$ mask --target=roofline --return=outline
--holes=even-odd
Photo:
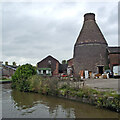
[[[120,46],[108,46],[108,50],[109,54],[120,54],[120,50],[119,52]],[[116,51],[110,51],[110,47],[111,49],[114,48],[119,49]]]
[[[108,48],[120,48],[120,46],[108,46]]]
[[[72,59],[67,60],[67,62],[74,59],[75,58],[70,58]]]
[[[41,61],[37,62],[37,64],[38,64],[46,59],[46,58],[51,57],[55,60],[60,64],[60,63],[57,59],[50,55],[48,55],[48,56],[42,59]]]
[[[120,52],[109,52],[109,54],[120,54]]]
[[[7,65],[6,65],[3,64],[1,65],[11,69],[15,70],[18,69]]]

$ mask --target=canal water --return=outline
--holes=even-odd
[[[49,96],[45,96],[40,94],[34,93],[26,93],[17,91],[10,88],[10,84],[3,84],[2,93],[2,117],[5,118],[118,118],[118,113],[107,110],[99,109],[94,106],[93,106],[86,104],[65,99]]]

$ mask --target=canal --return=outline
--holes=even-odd
[[[34,93],[26,93],[17,91],[10,88],[10,84],[3,84],[2,87],[2,117],[5,118],[118,118],[118,113],[107,110],[97,108],[94,106],[93,106],[86,104],[65,99],[49,96],[45,96],[40,94]]]

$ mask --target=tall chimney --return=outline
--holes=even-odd
[[[84,21],[90,20],[94,20],[95,22],[95,14],[93,13],[86,13],[84,16]]]
[[[84,16],[84,20],[82,28],[74,46],[74,56],[73,54],[74,62],[73,60],[74,68],[74,72],[76,76],[79,76],[80,72],[85,70],[93,72],[98,73],[98,66],[103,66],[101,67],[109,65],[108,64],[108,56],[107,49],[108,45],[107,42],[104,37],[99,27],[96,22],[95,18],[95,14],[93,13],[86,13]],[[103,73],[103,69],[101,70]]]

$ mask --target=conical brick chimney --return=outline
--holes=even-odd
[[[74,56],[73,54],[74,60],[74,71],[76,75],[79,75],[80,71],[83,70],[85,71],[86,70],[97,73],[101,72],[101,73],[101,75],[104,70],[104,68],[104,67],[108,65],[108,58],[107,49],[108,45],[104,37],[95,20],[95,14],[93,13],[88,13],[84,15],[84,21],[83,26],[78,37],[76,42],[74,46]],[[100,66],[103,67],[103,68],[98,67]],[[102,71],[99,70],[102,69],[103,69]]]
[[[95,14],[93,13],[88,13],[84,15],[84,23],[80,33],[77,40],[75,45],[84,44],[95,43],[106,44],[107,46],[107,43],[102,33],[97,24],[95,20]]]

